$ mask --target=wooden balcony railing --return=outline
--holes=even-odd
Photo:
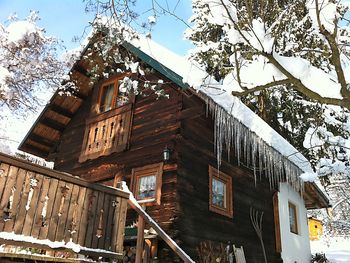
[[[104,155],[108,155],[114,152],[120,152],[126,149],[128,142],[130,132],[132,117],[132,103],[126,105],[98,115],[88,120],[81,154],[78,162],[83,162],[89,159],[93,159]]]
[[[89,183],[79,178],[49,169],[18,159],[0,153],[0,244],[7,244],[25,247],[37,247],[50,250],[51,248],[66,250],[70,248],[81,254],[93,254],[104,257],[118,257],[122,255],[126,213],[129,194],[120,190],[102,185]]]

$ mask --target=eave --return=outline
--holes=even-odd
[[[303,198],[305,203],[305,207],[309,210],[314,209],[328,208],[331,207],[330,203],[328,198],[314,182],[306,182],[304,183],[304,187]]]
[[[179,75],[161,63],[144,52],[142,50],[127,42],[125,42],[121,45],[124,47],[130,52],[132,53],[142,61],[148,65],[152,68],[159,72],[159,73],[175,83],[176,84],[183,89],[185,89],[190,88],[188,84],[183,82],[183,78]]]

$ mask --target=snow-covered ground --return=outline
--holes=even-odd
[[[311,248],[312,254],[319,253],[325,253],[328,260],[332,263],[350,263],[350,238],[346,238],[348,239],[337,237],[339,238],[323,239],[322,239],[318,241],[311,241]]]

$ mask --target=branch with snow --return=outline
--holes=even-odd
[[[56,38],[45,35],[45,29],[41,28],[36,24],[39,19],[37,12],[31,12],[29,16],[24,20],[20,20],[14,16],[10,17],[8,21],[4,24],[0,24],[0,106],[6,107],[12,111],[17,110],[34,111],[40,103],[40,93],[48,89],[53,91],[60,86],[64,75],[67,70],[67,64],[59,58],[58,51],[62,46],[60,42]]]
[[[196,25],[187,31],[187,36],[196,46],[192,53],[192,58],[202,64],[207,70],[209,74],[222,79],[227,84],[224,88],[236,95],[245,95],[260,90],[273,88],[281,85],[281,81],[310,99],[329,104],[350,108],[349,78],[346,77],[349,70],[349,27],[339,25],[348,9],[344,4],[327,0],[289,1],[273,4],[263,1],[252,5],[245,1],[237,0],[212,0],[204,1],[194,0],[193,4],[194,14],[191,20]]]

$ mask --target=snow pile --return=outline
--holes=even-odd
[[[70,241],[66,243],[63,241],[53,241],[46,239],[43,240],[32,237],[33,236],[18,235],[12,232],[0,232],[0,238],[6,240],[11,241],[24,242],[36,244],[43,245],[47,246],[53,249],[69,249],[75,252],[75,253],[79,253],[81,251],[89,251],[99,253],[110,253],[112,252],[108,251],[101,249],[94,249],[80,246],[79,244],[74,243]]]
[[[334,237],[329,240],[325,240],[313,241],[310,242],[311,246],[311,250],[312,254],[321,253],[325,253],[326,256],[328,260],[332,263],[346,263],[350,262],[350,239],[348,238]]]
[[[317,178],[317,174],[312,172],[304,172],[306,173],[302,173],[300,176],[301,179],[305,182],[314,182]]]
[[[15,45],[20,45],[25,41],[29,41],[29,43],[32,43],[35,39],[32,34],[40,34],[41,29],[40,29],[33,23],[29,21],[16,21],[12,23],[6,28],[7,34],[8,32],[7,41]]]
[[[279,55],[275,53],[273,55],[278,62],[289,72],[296,78],[298,79],[306,86],[312,91],[313,91],[324,97],[334,98],[341,99],[342,97],[340,93],[341,87],[337,80],[332,78],[331,74],[326,73],[322,70],[314,66],[312,66],[310,62],[305,59],[297,57],[287,57]],[[273,79],[270,80],[273,81]]]
[[[322,0],[324,1],[319,1],[320,16],[320,22],[323,27],[329,32],[333,32],[335,27],[334,21],[338,18],[339,18],[339,14],[337,11],[337,5],[328,0]],[[319,25],[316,12],[316,5],[315,0],[311,0],[307,1],[307,6],[310,11],[310,16],[312,20],[313,24],[313,25],[317,30],[319,27]]]

